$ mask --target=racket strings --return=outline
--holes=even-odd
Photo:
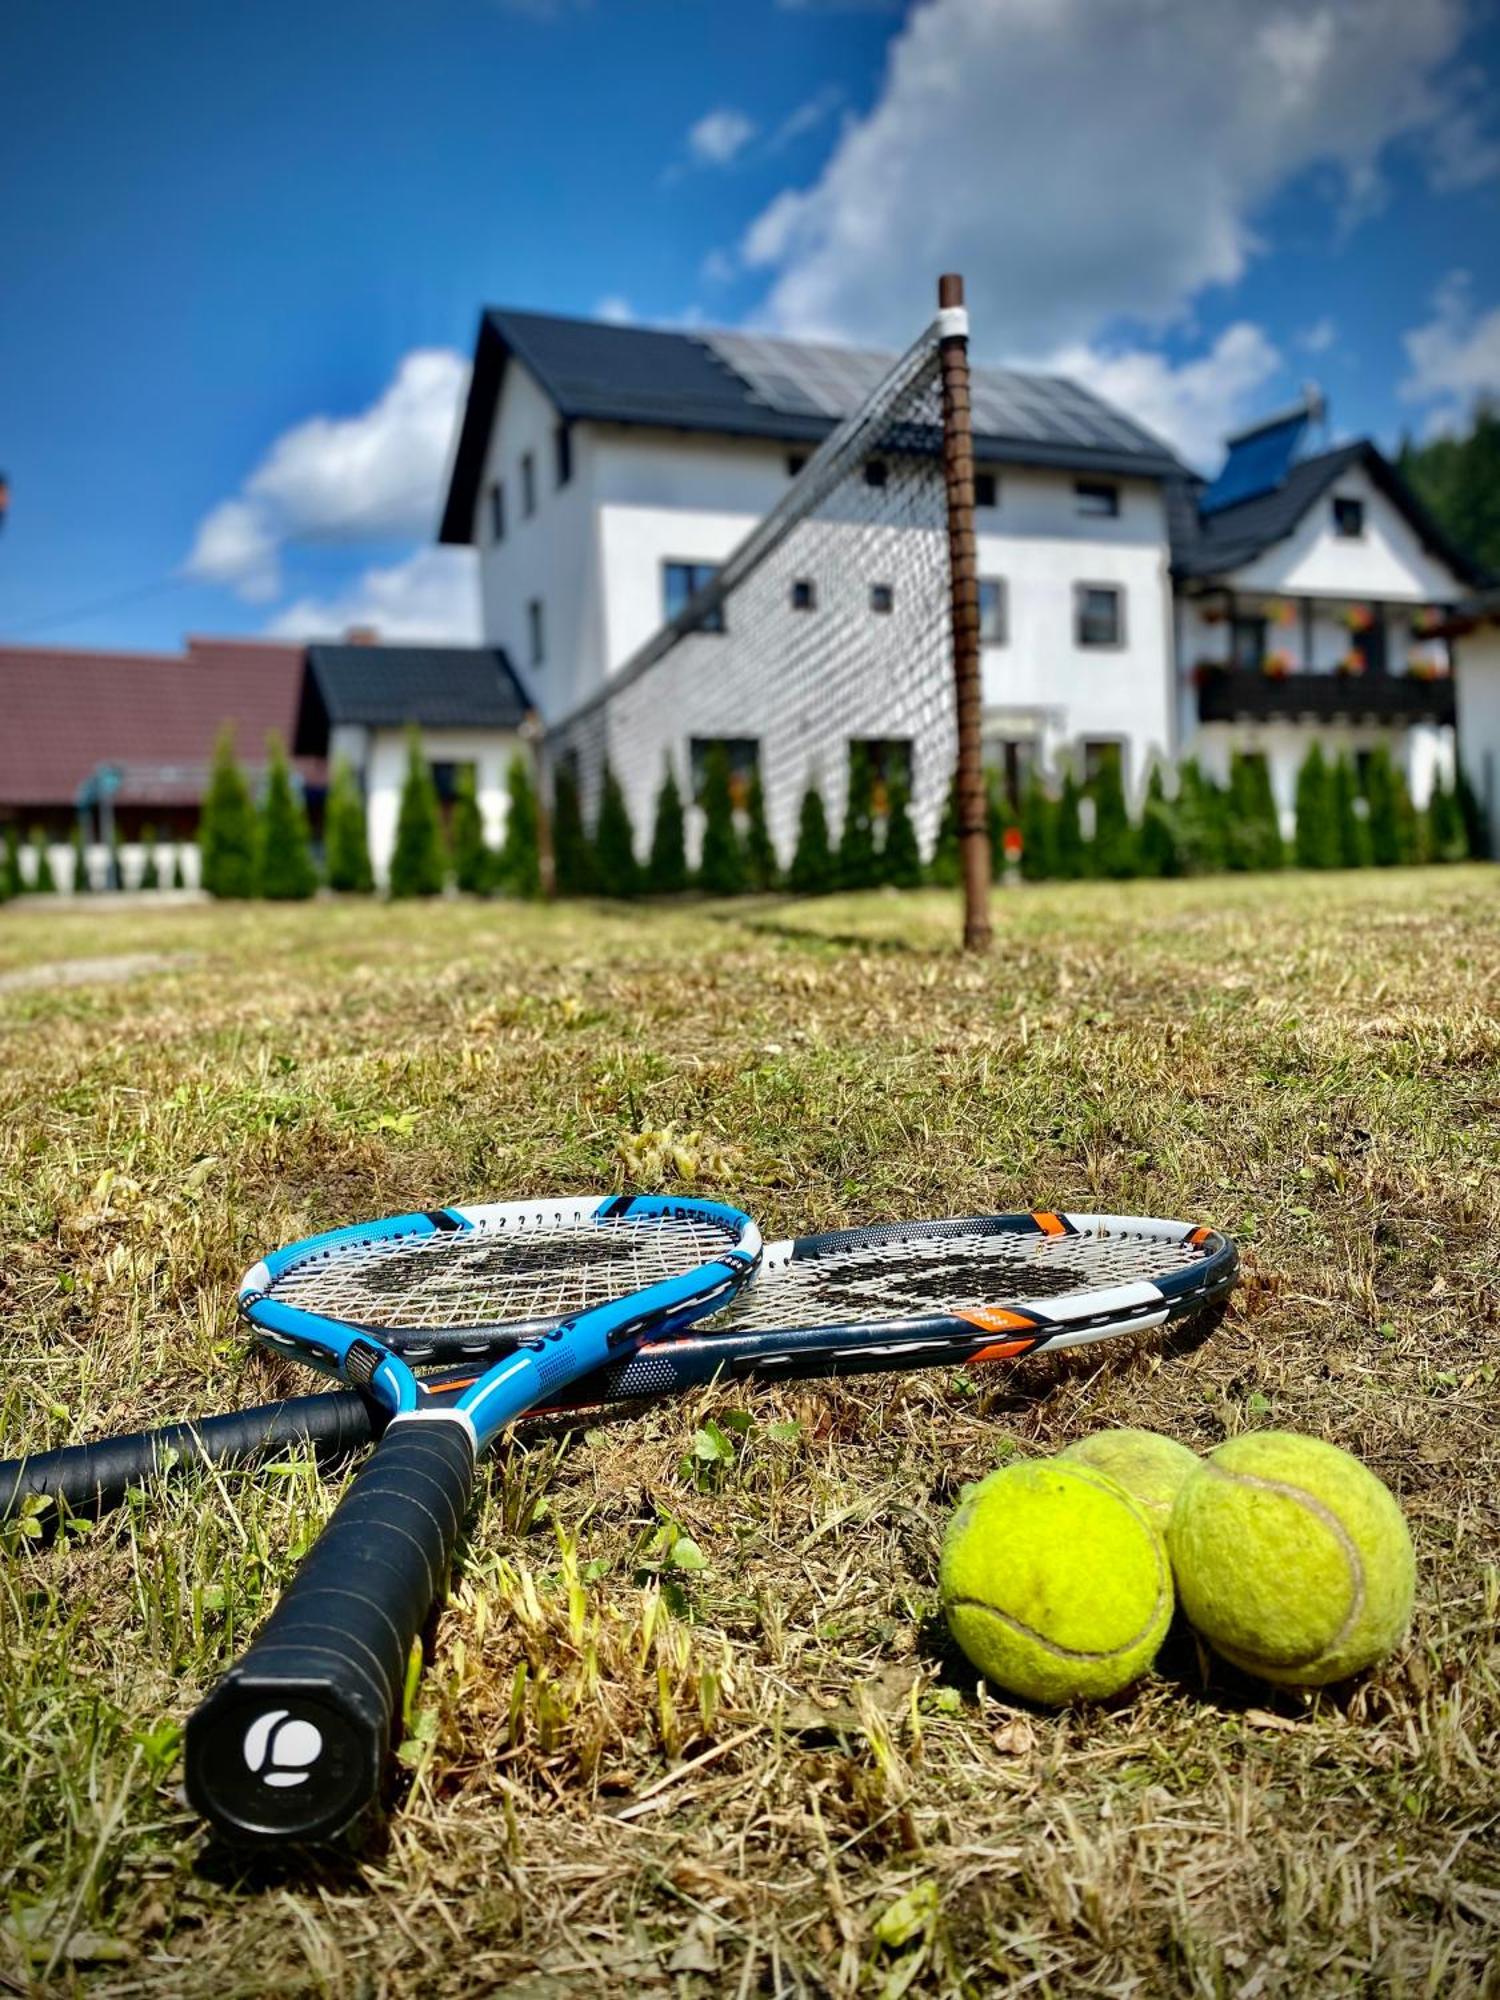
[[[1056,1298],[1154,1279],[1205,1260],[1203,1245],[1118,1233],[1045,1236],[975,1233],[859,1246],[796,1260],[743,1293],[702,1331],[793,1330],[815,1324],[862,1324]]]
[[[717,1259],[733,1244],[733,1232],[705,1217],[664,1215],[502,1226],[481,1223],[472,1228],[353,1244],[292,1266],[272,1283],[269,1295],[308,1312],[373,1329],[403,1327],[451,1328],[522,1325],[534,1320],[557,1320],[635,1293]]]

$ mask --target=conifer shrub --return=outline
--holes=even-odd
[[[1082,827],[1080,789],[1070,766],[1064,769],[1054,817],[1053,868],[1056,880],[1082,880],[1089,872],[1089,857]]]
[[[3,854],[0,858],[0,875],[3,879],[3,892],[7,900],[24,893],[27,887],[20,862],[20,839],[18,826],[12,821],[5,826]]]
[[[1261,752],[1234,751],[1230,759],[1228,865],[1233,870],[1258,872],[1281,868],[1285,855],[1267,757]]]
[[[1307,751],[1298,772],[1295,801],[1295,858],[1298,866],[1307,869],[1328,869],[1340,866],[1340,841],[1335,809],[1333,775],[1320,745],[1315,741]]]
[[[844,818],[837,856],[838,881],[841,889],[858,890],[873,886],[877,878],[874,821],[874,774],[866,745],[857,741],[850,745],[848,785]]]
[[[1466,854],[1477,860],[1491,858],[1491,837],[1484,810],[1461,763],[1456,775],[1456,798],[1465,833]]]
[[[361,785],[347,758],[340,756],[334,764],[324,810],[324,855],[327,886],[342,893],[369,893],[374,889],[373,873],[370,859],[365,801]]]
[[[1364,791],[1368,806],[1367,822],[1371,862],[1378,867],[1393,867],[1402,863],[1404,840],[1401,809],[1397,788],[1397,773],[1386,746],[1381,745],[1370,753],[1366,769]]]
[[[764,893],[777,888],[779,868],[774,847],[769,834],[763,786],[758,764],[751,775],[746,801],[746,821],[743,845],[744,868],[746,883],[751,890]]]
[[[33,888],[37,893],[54,894],[58,889],[50,855],[50,845],[44,830],[39,827],[33,830],[31,838],[34,859],[33,876]]]
[[[92,886],[88,865],[88,844],[86,840],[82,820],[77,820],[74,824],[71,843],[73,864],[71,891],[75,894],[86,894],[91,892]]]
[[[722,742],[711,745],[704,763],[701,803],[704,819],[699,867],[699,883],[705,894],[722,896],[742,893],[745,887],[745,862],[739,834],[735,821],[728,754]]]
[[[677,895],[686,890],[689,878],[686,856],[685,813],[671,757],[665,757],[662,782],[656,797],[650,853],[647,866],[647,890],[654,895]]]
[[[927,881],[934,886],[956,887],[960,880],[961,870],[958,828],[958,798],[956,771],[950,780],[932,852],[925,871]]]
[[[602,776],[600,803],[594,838],[595,884],[598,893],[610,898],[627,899],[639,893],[640,873],[634,847],[634,832],[623,791],[611,766],[606,762]]]
[[[209,783],[201,811],[198,837],[201,885],[211,896],[221,899],[245,899],[256,894],[258,871],[258,832],[256,814],[248,783],[235,758],[232,728],[225,726],[217,739]]]
[[[1346,752],[1341,752],[1333,762],[1331,784],[1333,815],[1338,839],[1339,867],[1346,868],[1368,866],[1372,862],[1367,802],[1362,797],[1355,760]]]
[[[313,895],[317,882],[305,809],[292,777],[281,739],[273,733],[267,740],[267,780],[260,822],[259,855],[259,893],[270,900],[305,900]]]
[[[1181,875],[1185,870],[1174,804],[1167,796],[1163,771],[1158,762],[1153,762],[1148,778],[1137,837],[1137,853],[1139,872],[1143,877],[1162,879]]]
[[[408,731],[406,772],[399,804],[395,839],[391,857],[388,889],[393,900],[441,895],[448,875],[448,860],[436,790],[418,729]]]
[[[528,900],[536,899],[542,892],[540,809],[529,756],[517,750],[507,768],[507,808],[504,833],[495,868],[496,884],[505,894]]]
[[[897,888],[917,887],[922,879],[921,861],[916,834],[910,811],[909,796],[904,774],[897,770],[889,781],[883,835],[878,857],[878,874],[881,881]]]
[[[557,770],[554,779],[553,814],[553,849],[556,894],[563,897],[583,896],[592,892],[594,885],[594,855],[583,821],[577,777],[571,761],[563,761]]]
[[[1228,865],[1229,831],[1228,794],[1190,757],[1179,766],[1175,819],[1184,872],[1200,876],[1220,872]]]
[[[493,859],[485,841],[483,819],[478,797],[476,773],[472,765],[465,764],[458,770],[450,822],[450,845],[455,886],[462,892],[473,895],[489,894],[493,869]]]
[[[1139,872],[1136,835],[1130,819],[1124,791],[1122,764],[1119,749],[1111,744],[1105,750],[1091,788],[1095,814],[1092,872],[1101,877],[1118,880],[1129,879]]]
[[[1024,880],[1033,881],[1049,880],[1056,872],[1056,808],[1039,771],[1034,768],[1029,772],[1022,794],[1019,823],[1022,840],[1021,870]]]
[[[796,847],[788,878],[788,886],[795,894],[810,896],[828,894],[834,886],[834,862],[826,812],[817,783],[810,781],[801,801]]]
[[[143,891],[154,891],[161,887],[155,830],[148,825],[143,827],[141,835],[142,866],[137,888]]]

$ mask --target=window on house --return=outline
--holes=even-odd
[[[530,664],[534,666],[542,666],[545,660],[545,629],[543,600],[534,597],[527,603],[527,614]]]
[[[878,615],[888,615],[894,610],[894,586],[889,583],[873,583],[870,589],[870,607],[872,612]]]
[[[523,514],[530,518],[535,512],[536,500],[535,460],[533,453],[523,453],[520,463]]]
[[[750,738],[726,739],[692,737],[690,741],[690,778],[694,803],[701,804],[708,756],[716,748],[723,748],[728,763],[731,799],[736,811],[746,810],[750,785],[759,765],[759,740]]]
[[[981,578],[978,585],[980,634],[981,642],[989,645],[1004,646],[1008,639],[1006,582],[998,578]]]
[[[1079,480],[1075,484],[1075,500],[1077,513],[1084,516],[1099,517],[1116,517],[1119,513],[1119,487],[1111,482]]]
[[[991,471],[977,471],[974,478],[975,507],[979,508],[994,509],[998,504],[998,482],[996,474]]]
[[[1094,784],[1108,766],[1112,765],[1119,769],[1123,783],[1125,776],[1125,756],[1123,743],[1114,739],[1085,739],[1081,744],[1083,782],[1086,786]]]
[[[1343,538],[1360,538],[1364,531],[1364,502],[1358,498],[1335,496],[1332,502],[1333,521],[1336,535]]]
[[[1264,617],[1236,615],[1231,621],[1230,642],[1231,665],[1237,669],[1254,672],[1262,671],[1265,663],[1267,647],[1267,622]]]
[[[491,486],[489,492],[490,517],[492,540],[496,543],[503,541],[505,534],[505,497],[503,483],[497,480]]]
[[[710,584],[718,574],[718,565],[668,560],[662,566],[663,617],[669,623],[681,614],[695,595]],[[715,607],[704,616],[697,629],[712,633],[723,633],[726,628],[723,604]]]
[[[562,421],[555,428],[553,433],[555,482],[558,488],[566,487],[572,476],[572,440],[571,425]]]
[[[898,779],[909,798],[911,788],[913,763],[912,744],[909,739],[850,739],[851,760],[857,747],[864,751],[872,780],[872,811],[881,817],[889,810],[889,792],[891,784]]]
[[[1124,643],[1123,594],[1119,586],[1075,585],[1075,640],[1080,647],[1118,647]]]
[[[806,454],[798,452],[787,453],[785,464],[787,475],[794,478],[800,474],[806,463]]]
[[[791,585],[790,601],[792,609],[798,611],[813,611],[816,607],[817,594],[815,581],[811,579],[794,579]]]
[[[885,459],[873,458],[865,462],[863,470],[866,485],[876,488],[886,487],[888,480],[888,467]]]

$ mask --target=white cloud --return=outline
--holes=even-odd
[[[472,644],[481,640],[477,559],[473,550],[430,546],[391,566],[370,568],[346,587],[329,598],[302,597],[278,612],[266,628],[268,635],[302,641],[342,637],[351,627],[372,627],[382,642],[421,641]]]
[[[189,576],[233,587],[250,601],[265,601],[280,589],[279,549],[294,543],[351,543],[432,532],[455,426],[468,380],[468,361],[450,350],[416,350],[405,355],[387,388],[368,408],[351,417],[315,416],[281,434],[246,480],[239,495],[218,504],[202,521],[184,568]]]
[[[1304,351],[1311,354],[1323,353],[1332,348],[1338,337],[1337,324],[1330,315],[1323,315],[1299,332],[1295,337],[1298,346]]]
[[[838,85],[829,85],[802,102],[783,118],[766,142],[766,152],[773,154],[778,153],[821,125],[843,102],[843,91]]]
[[[1224,438],[1254,413],[1256,395],[1279,369],[1282,359],[1260,326],[1241,321],[1224,330],[1207,354],[1176,366],[1156,352],[1140,349],[1107,351],[1081,344],[1062,348],[1049,359],[1049,367],[1084,383],[1175,446],[1187,462],[1208,471],[1222,459]]]
[[[598,300],[594,309],[596,318],[609,323],[625,325],[635,323],[636,315],[629,299],[620,294],[607,294]]]
[[[758,126],[745,113],[730,107],[722,107],[705,114],[692,125],[687,135],[688,150],[695,161],[702,165],[725,166],[731,163],[755,135]]]
[[[780,193],[744,234],[743,257],[771,280],[763,321],[786,332],[903,345],[931,305],[932,275],[944,268],[965,272],[980,353],[1028,356],[1090,339],[1121,317],[1160,327],[1206,287],[1235,282],[1257,250],[1256,215],[1291,178],[1322,168],[1331,194],[1346,206],[1378,200],[1379,161],[1390,142],[1433,132],[1447,102],[1435,75],[1456,51],[1465,23],[1463,0],[1122,0],[932,0],[913,9],[891,44],[881,93],[869,114],[850,120],[816,183]]]
[[[1500,304],[1480,313],[1474,305],[1471,274],[1460,269],[1449,274],[1433,296],[1431,318],[1402,337],[1411,370],[1398,387],[1404,401],[1430,404],[1425,427],[1433,432],[1461,429],[1478,397],[1500,395]]]
[[[248,602],[266,602],[276,595],[280,586],[279,544],[265,510],[253,501],[238,498],[218,503],[200,523],[186,571],[201,581],[230,586]]]

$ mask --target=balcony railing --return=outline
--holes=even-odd
[[[1417,724],[1453,724],[1455,716],[1453,681],[1448,677],[1425,679],[1410,675],[1291,672],[1277,677],[1260,671],[1205,664],[1196,668],[1200,722],[1259,721],[1370,721],[1397,726]]]

